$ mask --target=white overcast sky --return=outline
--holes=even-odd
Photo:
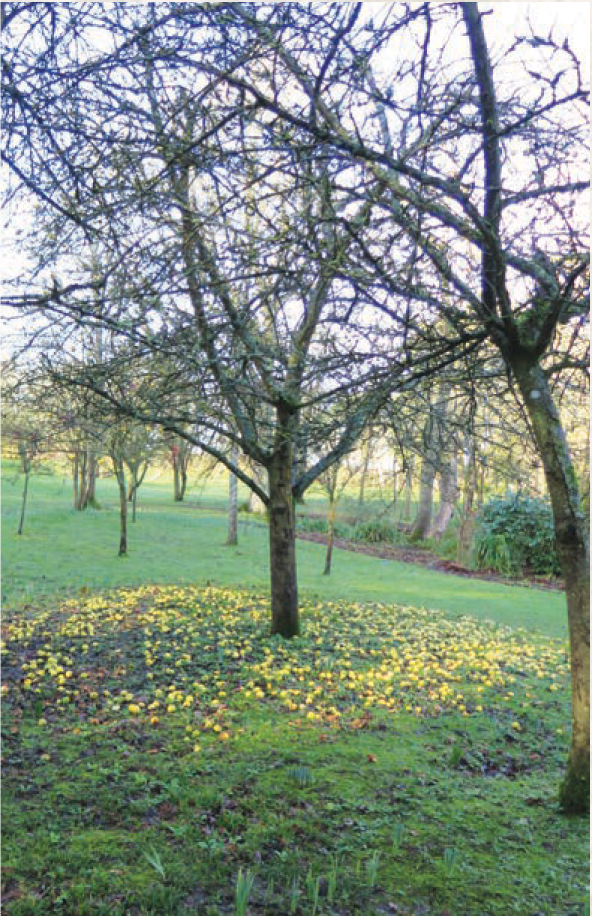
[[[508,46],[517,35],[528,35],[528,17],[535,28],[546,37],[552,27],[554,36],[561,45],[566,37],[583,65],[583,76],[589,80],[590,44],[590,8],[592,4],[587,0],[577,0],[577,2],[565,2],[556,0],[540,2],[504,2],[480,2],[479,6],[481,13],[487,13],[485,24],[486,37],[491,51],[500,51]],[[385,0],[367,0],[363,3],[365,15],[370,16],[376,11],[389,5]]]
[[[589,79],[590,51],[590,11],[591,3],[587,0],[575,2],[550,2],[505,2],[479,3],[481,12],[492,10],[492,14],[485,21],[486,36],[493,47],[500,47],[507,44],[517,35],[521,33],[528,34],[526,28],[528,16],[533,25],[545,35],[552,27],[554,36],[561,45],[565,37],[582,63],[584,76]]]

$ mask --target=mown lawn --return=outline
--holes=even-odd
[[[82,514],[69,510],[69,487],[56,478],[35,479],[24,537],[14,536],[18,484],[3,486],[3,837],[3,911],[9,916],[112,916],[221,916],[226,914],[320,916],[481,916],[485,914],[583,916],[587,909],[589,846],[587,821],[560,816],[556,797],[569,746],[569,691],[562,595],[463,579],[338,552],[333,577],[322,577],[323,548],[301,543],[299,551],[303,636],[289,642],[269,637],[266,527],[259,521],[241,527],[239,548],[224,548],[223,489],[199,493],[199,508],[175,507],[164,484],[152,483],[130,538],[130,557],[118,559],[115,496],[103,480],[102,511]]]
[[[129,524],[129,556],[118,558],[118,498],[113,480],[98,480],[101,511],[75,512],[71,507],[71,482],[62,476],[33,476],[31,483],[29,504],[23,537],[16,536],[22,482],[11,468],[3,468],[2,494],[2,598],[5,605],[51,595],[72,587],[105,588],[121,585],[160,584],[211,584],[267,589],[269,580],[268,537],[266,523],[257,517],[241,516],[238,547],[226,547],[225,482],[221,479],[205,486],[198,482],[189,491],[186,504],[174,504],[171,484],[165,479],[142,485],[136,524]],[[562,594],[451,576],[421,567],[340,551],[334,553],[332,576],[323,576],[324,549],[321,545],[298,541],[299,586],[302,594],[330,601],[335,599],[389,602],[431,607],[456,615],[467,614],[509,625],[519,625],[553,636],[567,636],[565,599]]]

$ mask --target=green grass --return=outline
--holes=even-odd
[[[266,526],[249,521],[237,548],[225,548],[224,486],[199,493],[199,509],[175,506],[164,482],[146,487],[144,506],[130,536],[130,558],[118,559],[115,493],[109,482],[100,481],[101,512],[71,512],[69,484],[51,477],[33,479],[31,509],[22,539],[14,535],[19,485],[3,484],[4,591],[3,662],[3,911],[9,916],[274,916],[293,913],[297,916],[501,916],[509,914],[584,915],[588,888],[589,840],[586,820],[561,817],[556,797],[569,746],[569,683],[563,624],[564,596],[478,582],[339,552],[331,580],[321,577],[323,548],[299,544],[303,636],[288,643],[269,635]]]
[[[289,913],[293,886],[299,888],[296,914],[316,912],[333,916],[394,912],[434,914],[582,913],[587,873],[587,823],[561,818],[555,794],[567,751],[567,666],[562,643],[466,618],[452,622],[443,614],[402,607],[339,602],[304,601],[305,637],[286,643],[266,635],[270,602],[264,596],[232,589],[148,588],[78,597],[61,606],[9,614],[5,623],[4,778],[4,872],[6,912],[12,916],[126,914],[232,913],[238,874],[254,876],[252,913]]]
[[[116,487],[111,480],[99,480],[98,496],[103,508],[99,511],[75,512],[71,507],[71,481],[60,477],[32,477],[30,503],[22,537],[16,536],[22,484],[9,470],[4,476],[2,494],[3,601],[8,604],[71,587],[107,588],[122,584],[141,584],[145,582],[187,584],[212,582],[219,584],[267,588],[269,577],[267,525],[257,518],[241,516],[238,547],[225,547],[226,521],[223,509],[226,492],[224,482],[189,490],[186,505],[172,502],[172,486],[165,481],[146,484],[141,488],[137,523],[129,525],[129,556],[118,558],[118,515]],[[394,602],[437,608],[454,615],[470,614],[509,625],[518,624],[554,636],[567,636],[565,597],[561,594],[451,576],[421,567],[336,550],[331,577],[323,577],[324,547],[300,540],[298,547],[299,588],[303,595],[317,595],[324,600],[343,599]]]

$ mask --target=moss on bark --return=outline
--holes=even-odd
[[[590,808],[590,756],[582,755],[576,760],[569,758],[566,774],[560,786],[559,799],[562,810],[565,814],[578,815],[588,815]]]

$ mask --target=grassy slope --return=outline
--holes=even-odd
[[[172,502],[170,485],[163,483],[146,484],[142,490],[137,523],[130,526],[128,558],[118,558],[118,520],[115,487],[111,481],[100,480],[98,494],[104,509],[79,514],[70,508],[71,490],[69,481],[54,477],[32,478],[29,509],[22,538],[16,537],[21,483],[7,471],[3,477],[2,500],[3,600],[8,603],[31,594],[50,593],[69,586],[108,587],[119,584],[162,583],[214,583],[265,588],[268,584],[268,556],[267,529],[260,520],[241,521],[238,547],[221,549],[225,539],[224,488],[216,487],[189,492],[187,507]],[[324,548],[310,543],[298,542],[299,583],[302,594],[313,594],[325,599],[374,600],[438,608],[452,614],[470,614],[509,625],[519,625],[555,636],[567,636],[564,595],[444,575],[421,567],[336,551],[331,577],[323,577]]]

